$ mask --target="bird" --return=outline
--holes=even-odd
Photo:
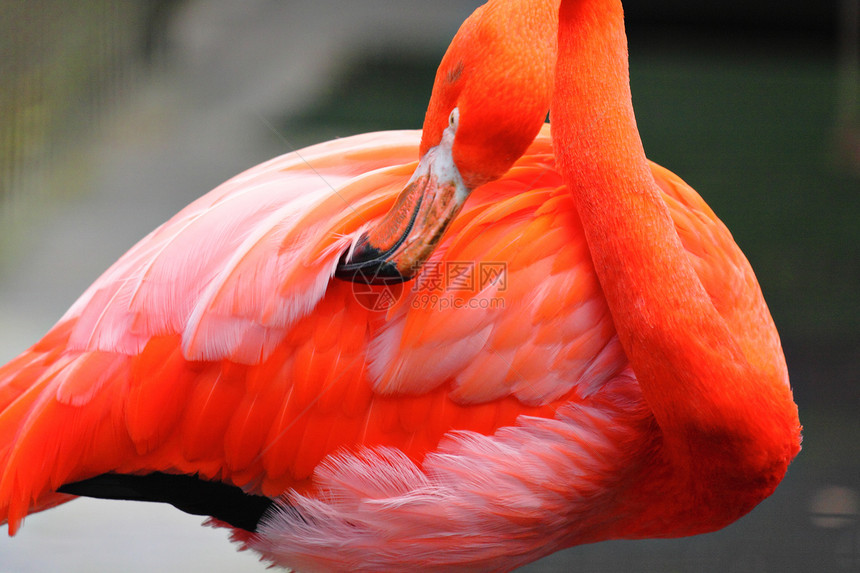
[[[699,195],[678,176],[647,159],[635,122],[629,83],[625,27],[621,0],[489,0],[465,21],[440,62],[422,130],[371,133],[318,144],[253,167],[195,201],[138,243],[103,274],[39,342],[0,369],[0,518],[14,535],[25,516],[83,496],[166,502],[232,530],[233,540],[270,563],[300,570],[508,570],[570,546],[604,540],[687,536],[720,529],[743,516],[774,491],[800,449],[801,429],[777,332],[753,271],[729,231]]]

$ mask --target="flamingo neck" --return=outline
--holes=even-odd
[[[792,403],[781,352],[766,354],[746,337],[736,321],[730,325],[717,311],[688,258],[646,160],[633,113],[622,8],[619,0],[562,0],[560,12],[558,54],[551,118],[556,160],[577,205],[595,268],[622,344],[660,430],[661,452],[673,469],[703,489],[723,487],[757,471],[768,473],[768,483],[749,495],[746,511],[776,486],[798,446],[785,436],[797,436],[796,409]],[[772,323],[761,322],[762,311],[770,319],[763,302],[746,319],[763,323],[751,328],[775,334]]]
[[[653,181],[635,121],[629,82],[627,47],[622,8],[619,0],[575,0],[562,2],[560,10],[558,60],[551,116],[554,140],[558,142],[555,152],[561,169],[576,186],[592,188],[597,180],[604,188],[618,188],[619,183],[627,187],[653,187]]]
[[[595,266],[621,340],[652,409],[665,434],[677,423],[678,412],[665,409],[662,403],[670,398],[671,389],[657,381],[665,378],[661,361],[649,356],[662,341],[642,336],[665,320],[665,312],[673,312],[663,303],[666,295],[683,298],[686,311],[702,312],[704,293],[684,256],[666,207],[662,202],[647,163],[635,121],[628,76],[627,46],[621,5],[618,0],[563,0],[560,8],[557,70],[551,117],[556,160],[577,205]],[[667,282],[668,269],[679,269],[680,277],[673,271],[672,281],[682,278],[687,285],[682,289],[672,289]]]

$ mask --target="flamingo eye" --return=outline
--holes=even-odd
[[[457,129],[459,121],[459,108],[454,108],[451,112],[449,116],[449,127],[455,130]]]

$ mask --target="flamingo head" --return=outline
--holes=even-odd
[[[438,69],[423,127],[419,163],[412,177],[384,218],[360,237],[351,251],[343,256],[335,272],[337,277],[347,280],[382,283],[407,281],[416,275],[435,248],[473,189],[500,178],[526,150],[537,134],[546,117],[551,99],[556,48],[558,3],[530,1],[522,3],[491,1],[474,12],[463,24],[448,49]]]

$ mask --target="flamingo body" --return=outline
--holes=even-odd
[[[386,132],[341,139],[273,159],[230,180],[193,203],[136,245],[88,289],[44,339],[0,370],[0,517],[14,533],[26,514],[70,500],[64,487],[105,476],[185,476],[237,486],[250,495],[272,498],[271,507],[235,536],[271,562],[315,570],[450,569],[508,569],[568,546],[605,539],[680,536],[714,530],[737,519],[774,490],[799,447],[799,431],[779,342],[752,271],[727,229],[694,191],[677,176],[630,151],[630,169],[619,168],[619,189],[641,177],[643,190],[621,197],[630,204],[618,210],[599,164],[572,150],[595,140],[567,133],[591,107],[569,110],[570,95],[558,105],[559,135],[544,126],[534,141],[531,124],[523,121],[521,140],[532,141],[505,174],[476,185],[415,276],[399,288],[337,280],[334,273],[370,229],[402,227],[390,214],[411,203],[398,198],[437,131],[443,128],[434,114],[421,132]],[[562,22],[579,16],[564,8],[590,2],[562,3]],[[476,125],[464,110],[463,130],[477,134]],[[559,64],[575,60],[562,41]],[[553,15],[558,4],[534,1]],[[607,195],[607,207],[595,203],[594,193]],[[445,73],[441,90],[460,76]],[[557,20],[542,24],[554,33]]]
[[[198,474],[272,497],[291,491],[308,505],[314,493],[345,487],[332,475],[344,457],[363,470],[374,471],[367,458],[393,456],[406,465],[436,463],[457,451],[462,463],[512,463],[505,455],[533,456],[569,440],[580,449],[582,482],[597,493],[613,493],[603,477],[639,472],[641,451],[624,451],[617,442],[648,443],[654,429],[618,341],[589,256],[576,211],[555,168],[546,129],[508,175],[473,194],[433,263],[467,262],[466,272],[474,273],[482,262],[506,261],[504,283],[466,289],[471,276],[455,284],[421,279],[387,310],[370,310],[359,301],[350,282],[329,282],[338,246],[386,211],[413,169],[419,132],[391,132],[341,139],[278,158],[245,172],[190,205],[135,246],[88,289],[44,339],[0,371],[5,425],[3,463],[7,468],[0,489],[11,528],[32,508],[61,501],[50,491],[59,485],[107,472],[140,474],[154,471]],[[752,273],[726,229],[694,191],[666,169],[652,166],[685,244],[705,282],[749,281]],[[571,423],[563,438],[537,428],[552,421],[560,409]],[[273,307],[304,308],[291,316],[276,316]],[[470,448],[500,448],[497,452],[466,452]],[[323,485],[309,481],[316,467]],[[445,309],[432,302],[452,297]],[[290,276],[298,264],[307,275]],[[519,415],[535,417],[517,426]]]

